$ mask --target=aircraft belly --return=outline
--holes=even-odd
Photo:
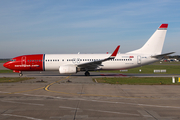
[[[120,62],[114,62],[113,64],[111,63],[107,64],[109,63],[104,63],[102,67],[102,69],[110,70],[114,70],[127,69],[137,65],[136,63],[136,65],[133,63],[128,63],[122,62],[124,63]]]

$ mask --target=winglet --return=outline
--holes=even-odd
[[[120,45],[118,45],[114,52],[111,54],[110,58],[115,58],[117,54],[120,47]]]

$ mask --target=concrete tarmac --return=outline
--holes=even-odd
[[[77,74],[72,76],[63,75],[59,75],[58,72],[53,72],[49,73],[43,72],[35,72],[31,73],[25,71],[24,76],[30,77],[34,77],[35,79],[25,81],[16,83],[0,83],[0,120],[67,120],[136,120],[180,120],[180,94],[178,85],[114,85],[98,83],[93,82],[92,79],[98,77],[102,77],[101,73],[92,73],[91,72],[92,76],[85,77],[83,71]],[[18,74],[16,73],[12,73],[10,74],[0,74],[0,77],[16,76],[17,78]],[[119,74],[115,77],[124,77]],[[112,77],[112,74],[108,74],[110,75],[105,77]]]

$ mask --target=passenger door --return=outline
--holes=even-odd
[[[137,56],[137,64],[141,64],[141,56]]]

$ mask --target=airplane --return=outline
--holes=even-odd
[[[104,70],[121,70],[128,69],[145,65],[161,60],[164,56],[175,53],[173,52],[162,54],[161,54],[168,26],[168,24],[161,24],[160,26],[149,39],[141,48],[124,54],[117,54],[119,50],[120,46],[119,44],[117,47],[111,55],[109,54],[44,54],[24,55],[13,58],[9,61],[3,64],[3,66],[16,72],[19,73],[19,76],[23,76],[22,71],[51,71],[49,70],[55,71],[59,71],[60,74],[71,74],[76,73],[81,71],[85,71],[85,76],[89,76],[90,75],[89,71]]]

